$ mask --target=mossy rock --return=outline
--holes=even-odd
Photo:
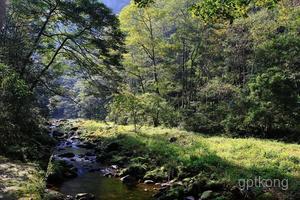
[[[119,166],[123,166],[128,162],[128,158],[125,156],[115,155],[111,158],[110,162],[113,164],[115,164]]]
[[[46,176],[48,184],[49,183],[58,183],[62,182],[66,178],[76,177],[77,175],[77,169],[73,167],[74,166],[68,164],[64,161],[52,160],[49,164],[47,170]]]
[[[257,197],[257,200],[275,200],[276,199],[273,195],[273,194],[269,192],[266,192],[262,194]]]
[[[216,181],[208,181],[205,187],[207,190],[220,191],[222,191],[224,188],[224,183]]]
[[[205,179],[198,179],[188,185],[187,189],[187,193],[188,195],[197,196],[198,194],[203,192],[204,191],[207,184],[207,180]]]
[[[176,186],[178,187],[173,187],[160,193],[158,197],[156,198],[159,200],[166,200],[183,199],[184,197],[184,187],[182,186]]]
[[[134,177],[138,179],[142,179],[144,176],[147,170],[145,165],[133,164],[135,165],[132,165],[126,168],[121,171],[120,176],[124,176],[129,175]]]
[[[157,182],[165,180],[168,178],[168,174],[164,167],[159,167],[161,168],[155,168],[154,170],[146,172],[146,173],[143,179],[145,180],[149,180],[149,179]]]
[[[66,199],[65,195],[62,194],[62,193],[52,190],[47,189],[44,194],[43,199],[44,200],[64,200]]]
[[[201,200],[205,200],[212,199],[215,195],[213,191],[211,190],[206,190],[208,191],[204,191],[201,195],[197,195],[201,197],[200,198]]]
[[[64,166],[62,161],[59,161],[51,160],[48,166],[47,171],[46,178],[48,183],[59,182],[63,181],[64,177],[63,176]]]

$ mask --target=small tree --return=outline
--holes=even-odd
[[[140,98],[145,115],[146,119],[150,119],[155,127],[160,125],[162,124],[166,125],[173,126],[177,125],[178,114],[175,110],[166,100],[156,93],[145,93],[140,96]]]
[[[171,126],[175,126],[178,120],[178,113],[174,109],[174,108],[170,106],[166,100],[155,93],[147,93],[139,95],[136,95],[130,92],[123,92],[123,93],[115,95],[113,101],[110,105],[110,116],[116,123],[125,122],[133,123],[135,127],[135,131],[137,131],[137,124],[153,124],[155,127],[162,124]]]
[[[116,94],[114,97],[113,101],[110,105],[110,117],[117,123],[121,121],[125,122],[123,121],[132,122],[134,125],[134,129],[136,133],[137,131],[137,125],[142,121],[141,119],[143,115],[143,111],[140,99],[134,94],[126,91],[120,94]]]

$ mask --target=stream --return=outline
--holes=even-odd
[[[74,196],[79,193],[86,193],[93,194],[96,200],[153,200],[151,189],[148,189],[146,185],[138,185],[134,187],[129,187],[122,183],[119,178],[109,177],[104,176],[112,169],[109,167],[101,166],[101,161],[97,163],[95,153],[93,149],[84,147],[84,143],[77,136],[73,136],[66,139],[60,140],[53,153],[53,158],[56,160],[63,160],[75,167],[77,170],[77,177],[68,179],[65,181],[57,185],[53,185],[54,189],[62,193],[62,194]],[[50,127],[51,129],[51,135],[58,127],[54,125]],[[68,155],[70,156],[62,156],[63,154]]]

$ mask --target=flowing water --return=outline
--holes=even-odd
[[[96,157],[93,150],[80,147],[82,143],[79,139],[75,138],[69,138],[69,139],[61,141],[57,146],[54,152],[53,157],[58,160],[63,160],[77,168],[78,177],[70,179],[54,187],[63,194],[74,196],[79,193],[90,193],[96,196],[96,200],[151,200],[152,198],[153,192],[151,192],[151,188],[148,188],[144,185],[139,185],[135,187],[129,187],[123,184],[119,179],[115,178],[109,178],[104,176],[105,173],[111,169],[106,167],[101,166],[101,164],[96,162]],[[76,155],[71,158],[60,157],[58,156],[65,153],[73,153]]]

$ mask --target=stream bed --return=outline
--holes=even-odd
[[[132,187],[129,187],[122,183],[119,178],[109,177],[104,176],[111,168],[109,167],[101,166],[101,161],[97,163],[95,153],[93,149],[84,147],[84,143],[77,136],[73,136],[66,139],[61,140],[56,147],[53,154],[53,159],[58,160],[63,160],[74,167],[77,172],[77,176],[73,178],[68,179],[61,183],[56,185],[52,185],[53,188],[58,191],[65,195],[70,195],[74,197],[79,193],[86,193],[93,194],[96,200],[152,200],[153,193],[150,188],[143,184]],[[52,133],[58,127],[52,126]]]

